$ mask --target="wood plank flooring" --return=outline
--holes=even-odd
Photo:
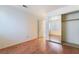
[[[0,49],[0,53],[3,54],[26,54],[35,53],[33,52],[38,51],[38,46],[39,48],[38,44],[38,40],[34,39],[34,40],[29,41],[16,45],[2,49]]]
[[[37,39],[36,39],[26,42],[16,45],[6,48],[2,49],[0,49],[0,54],[79,54],[79,49],[77,48],[72,47],[64,45],[61,45],[59,44],[46,41],[46,50],[42,51],[40,49],[40,44],[38,43],[42,43],[38,41],[40,40]]]
[[[47,43],[48,52],[46,53],[53,54],[79,54],[79,48],[76,48],[69,46],[59,44],[50,42]]]

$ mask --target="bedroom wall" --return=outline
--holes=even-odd
[[[14,45],[20,43],[31,40],[32,39],[37,38],[37,22],[36,18],[27,12],[24,11],[14,7],[10,6],[0,6],[0,49],[3,48]]]

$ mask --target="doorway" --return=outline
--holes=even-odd
[[[56,43],[62,44],[61,43],[61,16],[57,16],[52,18],[49,20],[49,41]]]

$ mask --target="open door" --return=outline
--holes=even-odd
[[[61,16],[57,16],[52,18],[49,20],[49,38],[50,36],[49,41],[57,43],[61,43]]]

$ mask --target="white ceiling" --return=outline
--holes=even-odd
[[[18,5],[20,6],[16,6],[18,7],[25,11],[30,13],[36,16],[37,17],[42,18],[46,17],[48,13],[54,10],[65,6],[66,5],[27,5],[28,8],[25,8],[21,6],[23,5]]]

